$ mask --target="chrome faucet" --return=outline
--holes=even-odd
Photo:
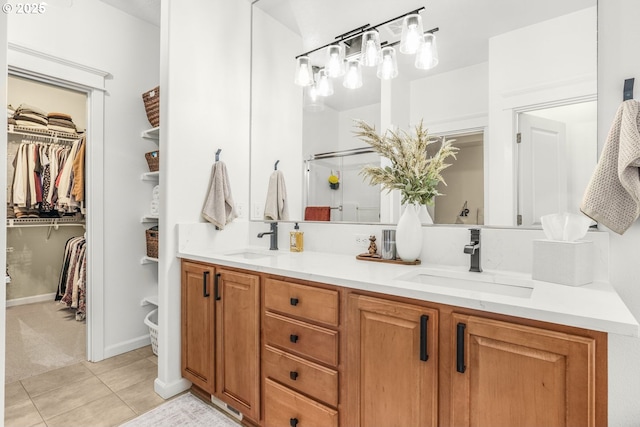
[[[470,229],[471,235],[471,243],[464,246],[464,253],[471,255],[471,260],[470,267],[469,271],[474,272],[482,272],[482,269],[480,265],[480,229],[472,228],[474,229]]]
[[[278,230],[278,223],[276,222],[271,222],[270,225],[270,231],[268,232],[262,232],[257,235],[258,238],[262,238],[265,235],[270,235],[270,245],[269,249],[272,250],[278,250],[277,241],[278,243],[278,238],[277,234]]]

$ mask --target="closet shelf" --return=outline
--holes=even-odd
[[[63,141],[70,142],[75,141],[81,138],[81,135],[74,133],[69,133],[49,130],[32,128],[10,124],[8,124],[8,134],[17,135],[46,138],[49,139],[53,142]]]
[[[63,218],[8,218],[6,221],[6,227],[18,227],[41,226],[84,226],[86,221],[75,218]]]
[[[154,258],[146,256],[145,256],[140,260],[141,264],[147,264],[154,263],[158,263],[158,258]]]
[[[159,140],[160,132],[160,127],[155,127],[141,132],[141,137],[146,139]]]
[[[159,171],[154,171],[156,172],[148,172],[144,173],[141,175],[141,179],[144,181],[159,181]]]
[[[141,218],[141,223],[145,223],[158,222],[159,220],[159,216],[155,215],[146,215]]]

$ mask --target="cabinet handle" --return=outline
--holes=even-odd
[[[220,273],[216,273],[214,277],[214,290],[215,300],[221,300],[221,298],[219,292],[219,279],[221,275]]]
[[[290,371],[290,379],[294,381],[296,381],[299,375],[298,372],[294,371]]]
[[[204,271],[203,274],[203,297],[207,298],[208,297],[210,296],[207,289],[207,285],[209,273],[209,271]]]
[[[293,306],[297,306],[298,302],[299,304],[299,299],[297,298],[290,298],[290,304]]]
[[[300,421],[296,418],[291,418],[290,421],[290,427],[297,427],[297,426],[299,422]]]
[[[297,336],[299,335],[291,334],[290,336],[290,340],[292,343],[296,343],[297,342],[299,337]]]
[[[457,332],[456,337],[457,341],[456,358],[456,368],[457,372],[461,373],[465,373],[466,367],[464,362],[465,350],[464,348],[465,344],[465,334],[466,324],[462,323],[457,323]]]
[[[429,317],[428,315],[422,315],[420,319],[420,361],[427,361],[429,357],[427,351],[427,324]]]

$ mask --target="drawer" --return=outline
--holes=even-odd
[[[265,427],[338,427],[338,412],[315,401],[299,394],[292,390],[271,380],[265,379]]]
[[[265,307],[271,310],[300,317],[311,321],[323,323],[337,327],[339,324],[339,298],[338,291],[319,288],[311,286],[271,279],[267,279],[265,283]]]
[[[289,387],[323,402],[334,407],[338,406],[338,371],[324,367],[272,347],[266,346],[263,356],[263,362],[264,376],[273,379]]]
[[[265,331],[265,340],[267,344],[287,350],[292,352],[336,367],[338,363],[338,332],[304,322],[292,319],[270,312],[266,312],[264,329]]]

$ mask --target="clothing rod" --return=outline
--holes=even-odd
[[[83,226],[83,227],[87,224],[83,223],[42,223],[40,224],[7,224],[7,228],[14,228],[37,227],[58,227],[65,226],[63,227],[70,226]]]
[[[39,129],[30,129],[23,127],[9,124],[8,127],[8,132],[12,134],[38,138],[48,139],[54,142],[61,141],[70,142],[74,142],[78,140],[82,139],[82,135],[64,134],[66,133],[61,132]]]

